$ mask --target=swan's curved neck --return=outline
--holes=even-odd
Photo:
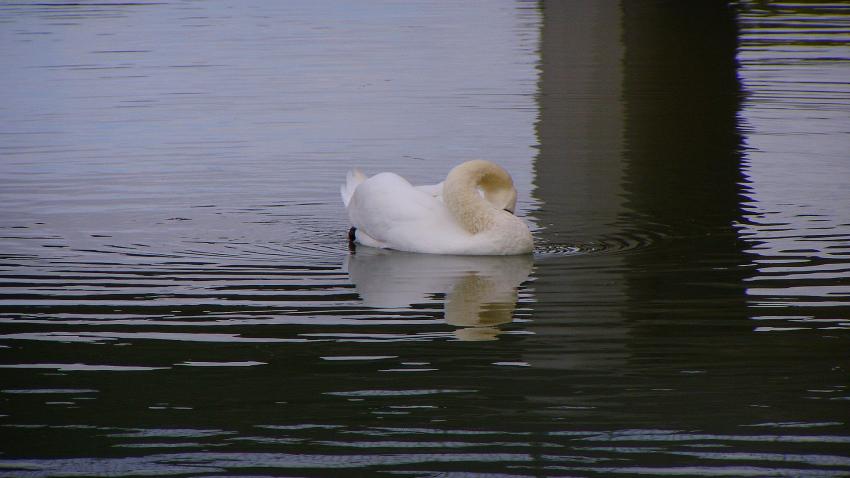
[[[463,164],[454,168],[448,175],[443,187],[443,200],[447,207],[466,230],[473,234],[478,233],[491,228],[501,209],[513,205],[516,195],[511,178],[504,169],[492,163],[481,160],[475,160]],[[484,193],[485,198],[479,193],[479,189]]]

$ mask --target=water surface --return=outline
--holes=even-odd
[[[329,2],[228,2],[0,3],[0,288],[0,476],[636,476],[843,476],[850,473],[848,415],[850,300],[850,85],[850,9],[840,4],[601,2]],[[520,191],[519,211],[534,227],[537,246],[532,257],[443,257],[349,248],[338,186],[349,167],[398,171],[416,182],[438,182],[452,165],[477,156],[497,161],[511,172]]]

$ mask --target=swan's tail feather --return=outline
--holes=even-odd
[[[359,184],[366,180],[368,177],[358,170],[354,168],[347,173],[345,184],[341,185],[340,191],[344,205],[347,207],[355,190]]]

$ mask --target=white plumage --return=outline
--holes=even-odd
[[[341,188],[341,194],[351,222],[356,229],[355,236],[357,242],[367,246],[425,253],[473,255],[509,255],[529,253],[533,248],[533,239],[527,225],[513,214],[516,203],[516,192],[511,177],[503,168],[488,161],[472,160],[455,167],[441,184],[415,187],[396,173],[383,172],[368,178],[357,170],[349,172],[345,183]]]

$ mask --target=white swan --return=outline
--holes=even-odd
[[[533,248],[533,238],[526,223],[514,215],[517,194],[510,176],[503,168],[489,161],[472,160],[453,168],[441,185],[415,187],[399,175],[385,172],[368,178],[357,170],[349,172],[346,183],[341,187],[341,194],[354,230],[354,239],[363,245],[411,252],[468,255],[512,255],[530,253]]]

